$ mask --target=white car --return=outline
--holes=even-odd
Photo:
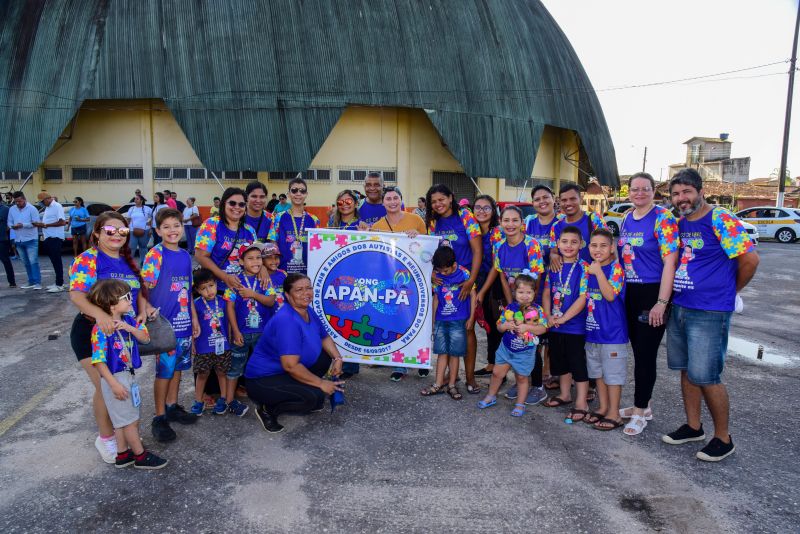
[[[610,230],[615,236],[619,235],[619,231],[624,213],[629,209],[634,207],[632,203],[626,202],[628,203],[617,203],[612,205],[604,214],[604,220]]]
[[[759,243],[759,239],[760,235],[756,227],[748,222],[739,220],[745,229],[752,242],[757,246]]]
[[[738,212],[737,215],[741,220],[755,226],[758,230],[758,234],[762,237],[772,238],[782,243],[793,243],[800,235],[800,213],[790,208],[777,208],[773,206],[762,206],[749,208]]]

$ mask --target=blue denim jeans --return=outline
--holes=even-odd
[[[241,347],[231,342],[231,364],[226,376],[231,379],[238,378],[243,375],[246,364],[250,354],[256,345],[262,333],[246,333],[242,335],[245,344]]]
[[[698,310],[673,305],[667,328],[667,361],[669,369],[687,371],[689,381],[698,386],[720,384],[727,347],[731,312],[725,312]]]
[[[30,240],[28,241],[19,241],[15,243],[17,251],[24,264],[28,279],[29,284],[41,284],[41,276],[38,257],[38,240]]]
[[[141,237],[137,237],[131,232],[129,244],[131,251],[131,256],[134,257],[138,249],[139,252],[139,264],[142,265],[148,250],[148,245],[150,238],[151,230],[145,230],[145,234]]]
[[[196,236],[198,228],[190,224],[188,225],[184,225],[184,230],[186,238],[187,246],[187,251],[193,255],[195,246]]]

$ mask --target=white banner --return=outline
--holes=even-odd
[[[314,291],[313,306],[346,361],[400,367],[430,368],[432,330],[431,259],[439,243],[439,237],[421,236],[412,239],[401,233],[396,234],[327,229],[309,229],[308,272]]]

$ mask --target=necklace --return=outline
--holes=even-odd
[[[569,287],[570,280],[576,265],[579,263],[577,257],[576,260],[572,265],[568,273],[567,280],[567,284],[566,288],[562,279],[562,270],[564,269],[558,271],[558,277],[562,292],[563,293],[568,295],[571,294],[571,290]]]

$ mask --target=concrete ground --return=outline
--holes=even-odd
[[[677,374],[668,370],[662,353],[654,399],[655,418],[641,437],[627,438],[621,432],[599,433],[583,424],[565,425],[563,410],[533,406],[522,420],[509,418],[510,400],[482,412],[475,407],[476,395],[457,403],[444,396],[422,399],[417,391],[430,381],[413,376],[398,384],[388,382],[388,368],[368,368],[347,384],[347,404],[336,412],[282,418],[287,430],[274,436],[264,432],[250,413],[244,419],[206,414],[194,427],[177,427],[178,441],[165,445],[152,442],[149,421],[152,414],[152,358],[139,375],[144,390],[142,433],[148,446],[171,461],[166,469],[156,472],[118,470],[101,462],[93,446],[95,430],[88,401],[92,388],[70,351],[68,331],[75,312],[65,295],[7,289],[3,279],[0,299],[0,532],[100,531],[115,528],[152,532],[286,531],[373,532],[459,531],[468,532],[798,532],[799,471],[797,412],[800,358],[796,331],[800,302],[797,286],[800,245],[761,244],[762,263],[755,280],[744,292],[745,312],[735,317],[731,336],[764,345],[780,366],[730,353],[724,377],[732,398],[732,432],[738,451],[720,464],[706,464],[693,458],[701,443],[676,447],[663,444],[660,437],[684,422]],[[181,401],[189,406],[193,383],[185,376]],[[15,262],[19,282],[25,282],[21,263]],[[631,386],[624,393],[625,405],[632,400]],[[45,273],[45,285],[52,283],[52,271]]]

